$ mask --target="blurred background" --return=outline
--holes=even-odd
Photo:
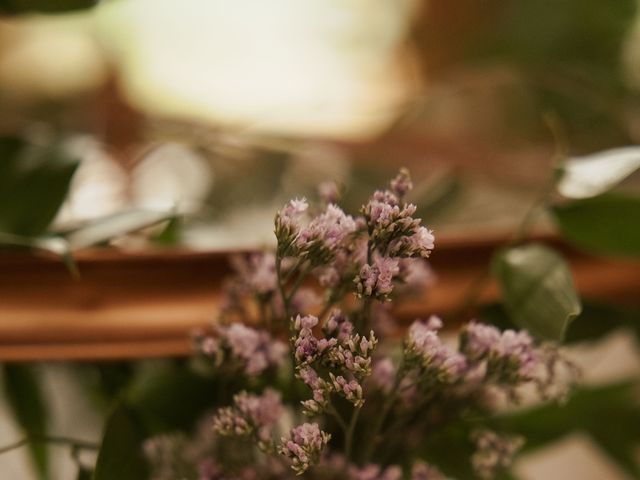
[[[640,33],[635,0],[618,0],[604,6],[597,0],[447,2],[443,0],[298,1],[286,0],[224,2],[145,0],[30,2],[3,1],[5,15],[0,20],[0,133],[55,151],[61,171],[76,167],[65,202],[47,227],[63,231],[80,222],[134,208],[189,213],[171,240],[196,248],[226,248],[271,242],[271,213],[290,195],[313,196],[316,183],[332,178],[346,189],[346,205],[357,210],[363,195],[401,165],[410,166],[419,185],[414,195],[430,225],[439,232],[492,231],[511,228],[549,177],[557,154],[579,155],[610,147],[637,143],[640,132],[638,93],[640,86]],[[34,228],[11,226],[15,234],[34,233]]]
[[[381,186],[402,166],[410,167],[415,185],[412,199],[437,238],[463,245],[510,236],[554,176],[558,160],[640,143],[640,10],[637,0],[426,0],[101,0],[0,0],[0,249],[12,253],[26,249],[61,256],[74,272],[73,254],[106,244],[128,252],[148,252],[169,246],[172,252],[224,252],[273,244],[273,212],[292,196],[318,198],[317,184],[331,180],[343,191],[345,209],[355,213],[371,190]],[[626,479],[638,471],[639,429],[626,421],[639,418],[637,405],[640,356],[635,335],[639,325],[637,295],[633,310],[601,310],[591,316],[628,330],[599,329],[593,344],[575,346],[574,356],[587,370],[585,386],[633,380],[634,409],[619,413],[615,441],[606,444],[578,420],[546,447],[530,454],[516,466],[520,479]],[[138,334],[184,311],[167,309],[159,294],[147,292],[138,311],[109,300],[101,280],[116,283],[130,272],[120,264],[91,285],[91,273],[110,258],[87,265],[84,283],[33,295],[38,283],[57,284],[41,264],[21,263],[4,254],[0,284],[4,342],[57,334],[41,327],[44,317],[71,318],[80,324],[87,311],[99,326],[124,312],[146,320]],[[42,371],[42,388],[51,405],[50,426],[83,437],[99,437],[101,418],[78,391],[76,375],[60,364]],[[0,457],[1,478],[31,478],[25,452]],[[6,406],[0,409],[2,443],[20,436]],[[120,364],[100,373],[115,384],[132,367]],[[200,281],[201,311],[213,311],[207,295],[216,286]],[[71,478],[77,465],[56,458],[58,478]],[[605,411],[610,392],[605,390],[584,412]],[[634,449],[628,464],[615,457],[618,441]],[[543,215],[536,222],[535,234],[548,235],[553,222]],[[637,191],[640,181],[637,171],[620,185],[622,191]],[[79,305],[74,317],[65,306],[54,312],[50,305],[68,300]],[[189,290],[192,271],[184,267],[181,293]],[[37,359],[48,358],[40,343],[31,349]],[[597,270],[591,268],[592,290],[598,289]],[[58,335],[73,337],[76,323]],[[133,276],[127,289],[143,288]],[[635,283],[626,285],[626,296],[639,283]]]

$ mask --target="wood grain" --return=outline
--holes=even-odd
[[[214,319],[220,299],[221,284],[229,270],[226,253],[164,250],[129,253],[112,250],[83,251],[77,255],[81,278],[75,281],[57,259],[31,256],[0,255],[0,361],[59,360],[99,360],[187,355],[190,350],[189,333],[195,329],[208,327]],[[438,276],[437,284],[429,291],[415,297],[396,312],[402,321],[435,313],[445,315],[457,307],[473,284],[486,268],[493,251],[504,243],[504,235],[487,235],[467,239],[458,237],[440,238],[431,262]],[[577,252],[553,237],[543,236],[542,240],[561,250],[568,257],[579,290],[585,297],[625,303],[638,303],[640,290],[640,263],[598,258]],[[497,286],[491,282],[480,296],[483,302],[497,299]]]

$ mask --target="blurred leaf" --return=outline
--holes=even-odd
[[[0,13],[18,14],[29,13],[63,13],[90,8],[97,4],[99,0],[0,0]]]
[[[144,432],[131,410],[120,402],[108,417],[106,423],[101,447],[99,452],[93,477],[94,480],[137,480],[146,479],[148,474],[147,464],[144,458],[142,446],[145,438]]]
[[[93,471],[87,468],[80,465],[78,468],[77,477],[76,475],[76,480],[92,480],[93,476]]]
[[[606,9],[600,0],[546,0],[531,2],[516,0],[501,1],[493,26],[485,41],[475,46],[478,53],[528,65],[547,65],[551,62],[562,64],[579,65],[582,69],[600,77],[610,78],[619,75],[619,58],[622,45],[635,17],[636,7],[636,0],[618,0],[614,2],[608,2]]]
[[[640,310],[636,307],[631,307],[616,305],[607,305],[592,301],[584,300],[579,322],[572,322],[566,333],[565,343],[571,343],[599,339],[616,329],[627,328],[633,331],[640,340]],[[484,322],[494,324],[502,330],[515,327],[503,306],[497,303],[481,306],[477,316]]]
[[[640,469],[634,459],[634,452],[640,439],[640,405],[638,401],[638,383],[627,382],[593,388],[583,388],[575,392],[565,405],[548,404],[512,414],[503,415],[500,420],[500,427],[523,435],[527,440],[525,449],[532,450],[574,432],[586,432],[611,456],[636,479],[640,474]]]
[[[586,151],[629,142],[631,127],[626,112],[636,97],[629,89],[620,65],[623,49],[636,16],[637,0],[618,0],[606,3],[605,9],[602,0],[543,0],[539,1],[502,0],[488,3],[496,5],[483,35],[478,35],[470,45],[476,66],[480,61],[516,68],[532,94],[535,112],[554,112],[562,120],[567,139],[570,144]],[[539,135],[548,135],[547,131],[541,130]]]
[[[569,268],[561,256],[549,248],[539,244],[533,244],[506,249],[498,253],[492,261],[492,269],[501,287],[505,308],[513,322],[519,326],[542,338],[559,341],[563,339],[566,329],[571,322],[581,311],[581,304],[575,289]]]
[[[0,137],[0,232],[26,236],[37,236],[43,233],[53,220],[66,197],[71,180],[79,163],[79,159],[72,157],[58,144],[45,146],[27,142],[15,137]]]
[[[640,257],[640,197],[611,193],[554,206],[551,210],[562,235],[577,246],[586,250],[605,254],[634,257]]]
[[[37,375],[32,365],[22,364],[4,364],[4,383],[5,395],[18,423],[29,437],[36,438],[46,436],[47,411]],[[29,448],[37,470],[39,478],[48,479],[48,452],[46,443],[39,441],[29,442]]]
[[[573,158],[561,164],[561,171],[562,175],[558,184],[558,191],[566,197],[576,199],[593,197],[604,193],[621,182],[635,171],[640,168],[640,147],[633,146],[613,149],[582,157]]]
[[[73,249],[77,249],[99,244],[107,241],[120,235],[140,230],[166,221],[175,218],[175,213],[171,211],[156,211],[145,209],[134,209],[127,211],[118,213],[93,220],[77,228],[60,233],[66,239]]]
[[[186,364],[177,364],[170,362],[153,362],[143,366],[132,380],[127,395],[128,402],[139,411],[145,425],[150,431],[155,433],[180,429],[185,430],[191,428],[196,420],[207,410],[214,407],[224,388],[213,380],[193,372]]]
[[[157,235],[153,237],[153,243],[157,245],[164,246],[174,246],[179,244],[180,240],[181,230],[182,226],[179,218],[175,217],[170,219],[167,223],[166,227]]]
[[[75,276],[79,276],[77,265],[72,255],[70,246],[65,239],[55,236],[27,237],[0,232],[0,250],[7,249],[25,249],[31,251],[38,250],[53,254],[60,257],[70,272]]]

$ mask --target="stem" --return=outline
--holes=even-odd
[[[556,186],[555,176],[552,176],[545,184],[523,217],[519,225],[511,238],[505,243],[504,248],[512,247],[523,241],[528,235],[538,216],[548,201]],[[491,277],[490,269],[486,268],[471,285],[464,294],[459,307],[455,309],[451,316],[452,319],[456,320],[460,319],[476,305],[481,296],[488,284]]]
[[[348,430],[347,424],[339,413],[335,408],[332,403],[329,402],[327,409],[328,413],[329,413],[334,417],[341,428],[345,434],[345,437]]]
[[[282,276],[281,267],[282,259],[279,255],[276,258],[276,272],[279,291],[282,299],[285,317],[285,321],[288,321],[290,316],[289,313],[290,308],[289,307],[289,301],[288,301],[284,286],[284,282]]]
[[[32,443],[45,443],[70,446],[74,449],[97,450],[101,447],[97,444],[68,437],[54,436],[44,436],[42,437],[27,437],[8,445],[0,447],[0,454],[6,453]]]
[[[357,406],[353,411],[349,425],[345,433],[345,450],[346,464],[348,465],[351,459],[354,431],[355,433],[355,428],[362,406]]]
[[[404,366],[404,359],[399,368],[390,394],[383,405],[381,412],[377,417],[371,434],[369,438],[370,440],[367,447],[364,458],[365,462],[369,461],[371,456],[374,452],[379,440],[378,437],[386,419],[399,395],[400,391],[399,387],[405,375]]]

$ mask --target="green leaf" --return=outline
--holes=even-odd
[[[27,13],[63,13],[90,8],[97,4],[99,0],[0,0],[0,13],[20,14]]]
[[[41,235],[48,228],[66,197],[70,183],[79,163],[79,159],[71,156],[59,144],[45,145],[30,143],[15,137],[0,137],[0,232],[31,237]]]
[[[598,387],[583,388],[575,392],[565,405],[547,404],[519,412],[506,414],[500,418],[500,428],[519,433],[527,439],[525,449],[535,449],[560,438],[572,432],[586,432],[634,478],[640,477],[640,469],[634,459],[635,450],[640,439],[640,408],[637,398],[638,382],[626,382]]]
[[[572,323],[566,332],[565,343],[573,343],[599,339],[617,329],[627,329],[633,331],[640,340],[640,308],[636,307],[616,305],[608,305],[593,301],[585,300],[583,304],[583,309],[580,315],[580,321]],[[513,328],[514,325],[502,305],[498,303],[491,303],[481,307],[477,315],[481,321],[495,325],[501,329]]]
[[[4,383],[5,395],[18,423],[29,437],[36,438],[46,436],[47,411],[38,379],[37,374],[32,365],[20,364],[4,364]],[[48,478],[48,452],[46,443],[35,441],[29,443],[29,448],[40,479]]]
[[[549,248],[538,243],[506,249],[500,252],[493,258],[492,269],[501,287],[505,307],[513,323],[541,338],[559,341],[563,339],[568,326],[575,317],[580,314],[582,307],[574,286],[569,268],[561,256]]]
[[[93,476],[93,471],[85,467],[80,465],[78,468],[77,477],[76,475],[76,480],[92,480]]]
[[[557,186],[559,192],[565,197],[577,199],[593,197],[606,192],[617,185],[627,177],[640,168],[640,147],[633,146],[613,149],[582,157],[573,158],[565,162],[560,166],[561,176]]]
[[[120,402],[108,417],[106,423],[101,447],[99,452],[93,477],[94,480],[139,480],[146,479],[148,474],[148,467],[143,455],[142,445],[145,438],[144,431],[130,409]]]
[[[71,251],[71,247],[65,239],[55,236],[27,237],[0,232],[0,250],[7,249],[13,249],[33,251],[41,251],[55,255],[59,257],[74,277],[79,277],[79,272]]]
[[[186,430],[191,428],[200,415],[217,404],[222,391],[238,389],[225,388],[212,378],[201,375],[193,371],[188,364],[178,364],[171,362],[163,362],[155,361],[142,366],[132,380],[127,392],[127,401],[138,411],[148,430],[154,433],[177,430]],[[227,403],[231,399],[224,399]]]
[[[560,231],[565,238],[580,248],[590,251],[617,256],[640,257],[640,197],[612,193],[591,198],[554,206],[551,210]]]
[[[174,211],[157,211],[145,209],[133,209],[127,211],[118,213],[93,220],[85,224],[78,228],[61,233],[61,234],[69,243],[74,249],[87,247],[93,245],[100,244],[120,235],[140,230],[166,221],[176,217]]]

